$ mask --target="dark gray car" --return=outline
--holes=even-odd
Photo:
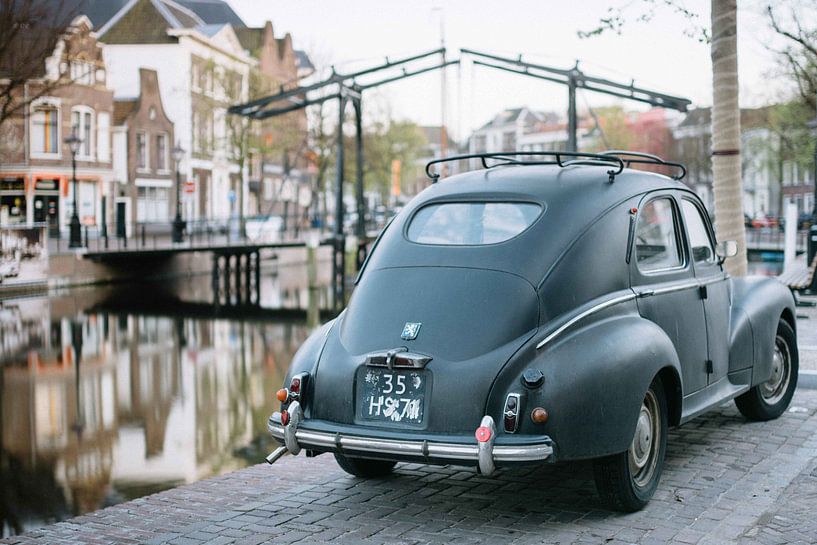
[[[360,275],[348,309],[314,333],[296,354],[280,397],[283,407],[269,418],[268,429],[292,454],[332,452],[346,472],[371,478],[389,473],[397,461],[471,465],[484,474],[515,464],[593,459],[598,492],[619,510],[637,510],[647,503],[659,483],[669,426],[677,426],[732,398],[747,419],[774,419],[786,410],[796,386],[798,366],[793,298],[783,285],[771,278],[731,278],[723,271],[723,260],[734,253],[734,242],[717,243],[707,214],[699,198],[677,179],[624,167],[631,162],[663,163],[660,159],[633,155],[548,154],[533,162],[514,153],[476,156],[487,168],[453,176],[435,183],[412,200],[383,231]]]

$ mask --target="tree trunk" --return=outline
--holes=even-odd
[[[713,193],[714,191],[716,232],[719,240],[736,240],[739,254],[725,261],[726,272],[734,276],[743,276],[747,274],[747,263],[746,242],[743,215],[740,146],[740,121],[737,50],[737,0],[711,0],[711,14],[712,32],[711,53],[713,77],[712,138]]]

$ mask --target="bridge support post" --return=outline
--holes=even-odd
[[[256,305],[260,305],[260,269],[261,265],[260,256],[260,250],[255,252],[254,285],[254,294],[255,298],[254,302]]]
[[[212,262],[211,286],[213,297],[214,306],[219,307],[221,304],[220,273],[220,262],[221,258],[219,254],[215,253],[214,252]]]

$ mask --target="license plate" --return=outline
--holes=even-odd
[[[421,370],[391,370],[384,368],[367,367],[362,369],[358,376],[358,414],[364,420],[388,423],[421,424],[423,419],[426,390],[427,374]]]

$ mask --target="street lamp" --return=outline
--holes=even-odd
[[[69,248],[78,248],[82,247],[81,234],[81,227],[78,215],[78,193],[76,173],[76,155],[83,141],[77,136],[74,130],[71,135],[65,138],[64,142],[68,145],[71,152],[72,160],[73,201],[73,212],[70,221],[70,227]]]
[[[178,142],[172,151],[172,156],[174,160],[176,172],[176,211],[175,218],[173,222],[172,237],[172,242],[177,243],[182,242],[183,238],[184,224],[181,215],[180,188],[180,175],[179,164],[184,156],[185,151]]]

